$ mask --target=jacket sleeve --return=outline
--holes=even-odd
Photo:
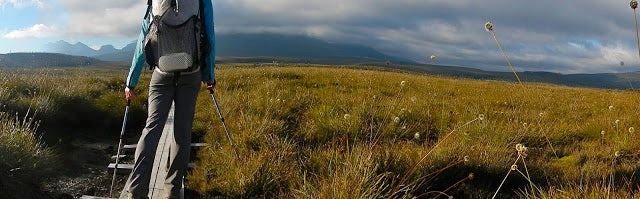
[[[203,16],[205,21],[205,29],[208,39],[210,46],[210,51],[205,60],[205,66],[203,66],[201,71],[202,75],[202,81],[213,81],[215,78],[214,67],[215,69],[215,36],[214,25],[213,6],[211,0],[202,0],[204,13],[203,12]]]
[[[127,87],[134,88],[137,86],[141,71],[145,63],[145,59],[143,49],[143,44],[146,34],[148,33],[151,13],[147,13],[146,18],[143,20],[140,34],[138,38],[136,48],[134,52],[130,69],[127,80]],[[146,11],[151,12],[150,9]]]

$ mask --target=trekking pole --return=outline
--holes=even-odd
[[[216,97],[215,97],[213,89],[209,89],[209,91],[211,95],[220,118],[227,137],[236,156],[237,157],[239,157],[237,151],[233,142],[230,134],[228,131],[224,118],[221,113]]]
[[[120,156],[120,151],[122,144],[123,136],[124,134],[127,121],[128,114],[131,101],[129,100],[127,100],[127,104],[126,106],[125,113],[121,130],[119,140],[118,148],[117,152],[115,165],[110,189],[110,197],[112,197],[112,194],[115,181],[116,175],[117,170]]]

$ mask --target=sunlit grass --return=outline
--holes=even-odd
[[[194,131],[211,145],[199,151],[197,166],[189,175],[187,185],[207,197],[252,198],[401,198],[424,197],[489,198],[497,193],[496,198],[522,197],[539,198],[581,198],[585,195],[624,197],[637,192],[638,152],[640,148],[640,137],[635,129],[639,126],[637,106],[640,102],[640,93],[633,91],[586,89],[537,84],[518,85],[510,83],[457,79],[355,67],[303,66],[292,65],[284,66],[219,65],[216,72],[218,82],[216,94],[240,157],[236,157],[225,135],[210,95],[203,88],[198,100]],[[22,70],[2,71],[0,78],[0,105],[7,114],[18,113],[22,119],[28,110],[38,111],[35,121],[42,121],[39,132],[49,132],[65,126],[82,125],[116,129],[112,133],[117,135],[125,103],[122,92],[126,71],[91,70]],[[145,73],[138,88],[132,116],[132,128],[137,128],[145,119],[144,110],[149,74]],[[514,149],[518,143],[527,147],[526,160]],[[504,186],[496,191],[509,170]],[[517,169],[510,170],[518,158]]]
[[[220,81],[217,89],[228,123],[241,151],[242,161],[234,160],[209,99],[201,96],[198,107],[197,120],[208,133],[207,140],[217,146],[200,153],[202,167],[194,171],[189,185],[212,196],[256,196],[252,188],[247,187],[251,176],[262,164],[250,162],[263,161],[256,154],[269,154],[279,148],[266,141],[275,137],[286,140],[294,149],[284,157],[274,158],[279,161],[285,161],[289,169],[269,174],[285,181],[288,189],[274,188],[260,193],[283,197],[360,197],[371,198],[390,197],[398,185],[403,192],[392,197],[410,197],[432,192],[442,191],[455,184],[459,186],[448,190],[455,196],[466,198],[488,198],[495,192],[505,172],[519,155],[512,150],[517,142],[529,146],[529,155],[526,159],[527,170],[518,170],[530,177],[512,175],[498,197],[515,196],[514,190],[528,190],[529,196],[542,196],[547,187],[579,182],[602,183],[603,177],[608,178],[612,170],[632,178],[635,166],[636,155],[626,156],[612,168],[612,154],[616,151],[639,151],[637,136],[628,130],[638,124],[638,114],[635,110],[639,94],[635,92],[573,88],[545,85],[529,85],[522,87],[516,84],[456,79],[401,73],[343,68],[317,67],[264,67],[256,68],[225,65],[216,70]],[[475,118],[484,113],[485,120],[465,127],[447,139],[442,139],[452,130]],[[466,156],[471,160],[441,172],[438,177],[420,178],[461,160]],[[340,178],[351,182],[335,184],[338,176],[349,176],[341,165],[354,165],[348,169],[357,170],[360,176]],[[364,166],[353,156],[354,152],[360,158],[371,156],[386,161],[370,161]],[[417,164],[441,139],[441,144],[423,163]],[[457,183],[470,173],[476,173],[475,180]],[[616,175],[616,185],[620,185],[624,175]],[[418,165],[414,174],[410,172],[413,165]],[[369,148],[366,153],[361,151],[363,146]],[[409,173],[406,181],[401,183],[404,176]]]

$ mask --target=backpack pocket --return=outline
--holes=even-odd
[[[195,23],[196,23],[196,17],[191,17],[183,23],[175,25],[167,22],[167,21],[164,17],[157,25],[157,61],[158,59],[157,65],[160,70],[166,72],[177,72],[192,71],[196,66],[198,50],[197,51],[198,46]],[[164,16],[171,15],[173,14],[168,13]]]
[[[158,51],[158,28],[156,24],[158,20],[154,20],[150,25],[147,34],[144,39],[143,44],[143,48],[145,59],[147,63],[150,67],[150,69],[152,69],[158,66],[158,57],[157,59]]]

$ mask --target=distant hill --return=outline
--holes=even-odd
[[[105,45],[101,47],[97,52],[99,55],[108,54],[116,53],[120,51],[121,50],[116,49],[113,45]]]
[[[563,74],[548,72],[519,72],[518,74],[522,81],[527,82],[547,83],[577,87],[602,88],[607,89],[640,89],[640,72],[618,73],[579,74]],[[366,64],[369,65],[415,72],[434,75],[473,79],[505,81],[517,82],[512,72],[500,72],[486,71],[478,69],[453,66],[423,65],[413,65],[393,64],[388,65],[377,63]]]
[[[429,74],[465,78],[504,81],[515,81],[513,75],[508,72],[493,72],[470,68],[451,66],[443,66],[424,64],[418,64],[410,60],[386,55],[370,47],[359,45],[339,43],[332,43],[305,36],[270,34],[217,34],[216,39],[216,52],[217,62],[228,63],[266,63],[277,62],[294,63],[358,65],[377,66]],[[549,83],[571,86],[584,87],[619,89],[640,88],[640,73],[602,74],[562,74],[546,72],[520,72],[520,77],[523,81]],[[89,56],[98,60],[116,62],[130,62],[137,44],[133,42],[119,50],[110,45],[102,46],[99,50],[95,50],[80,42],[73,44],[63,41],[48,44],[45,48],[53,52],[84,56]],[[389,65],[384,64],[389,60]],[[21,63],[12,63],[16,65]]]
[[[52,53],[11,53],[9,54],[0,54],[0,67],[35,67],[33,68],[42,67],[72,67],[92,65],[103,62],[94,58],[80,56],[75,56],[62,54]]]
[[[65,54],[77,56],[83,56],[92,57],[104,61],[123,62],[127,61],[131,61],[132,56],[135,49],[135,43],[130,44],[121,49],[117,49],[112,45],[107,45],[101,46],[99,50],[92,49],[85,44],[80,42],[74,44],[61,40],[56,42],[45,45],[43,49],[45,52]]]
[[[94,56],[99,54],[99,51],[97,51],[91,48],[85,44],[80,42],[79,42],[75,44],[71,44],[65,41],[61,40],[54,43],[52,43],[45,45],[43,49],[45,52],[56,53],[72,55],[79,56]]]
[[[322,64],[355,64],[371,62],[381,62],[390,61],[399,63],[412,64],[411,60],[389,56],[382,53],[372,48],[360,45],[336,43],[331,43],[321,40],[305,36],[269,34],[220,34],[216,36],[216,55],[220,61],[237,62],[250,62],[263,61],[270,62],[274,61],[283,62],[309,63]],[[136,45],[135,41],[121,49],[116,49],[111,45],[102,46],[99,50],[95,50],[82,43],[71,44],[65,41],[59,41],[45,46],[45,52],[51,52],[82,56],[90,56],[105,61],[127,62],[131,61]]]
[[[399,58],[386,55],[372,48],[360,45],[337,43],[331,43],[321,40],[305,36],[270,34],[224,34],[216,36],[216,56],[221,58],[222,61],[229,60],[233,60],[236,62],[251,62],[257,60],[271,59],[268,61],[286,61],[302,63],[333,64],[355,64],[369,62],[382,62],[389,61],[403,63],[415,63],[410,60]]]

